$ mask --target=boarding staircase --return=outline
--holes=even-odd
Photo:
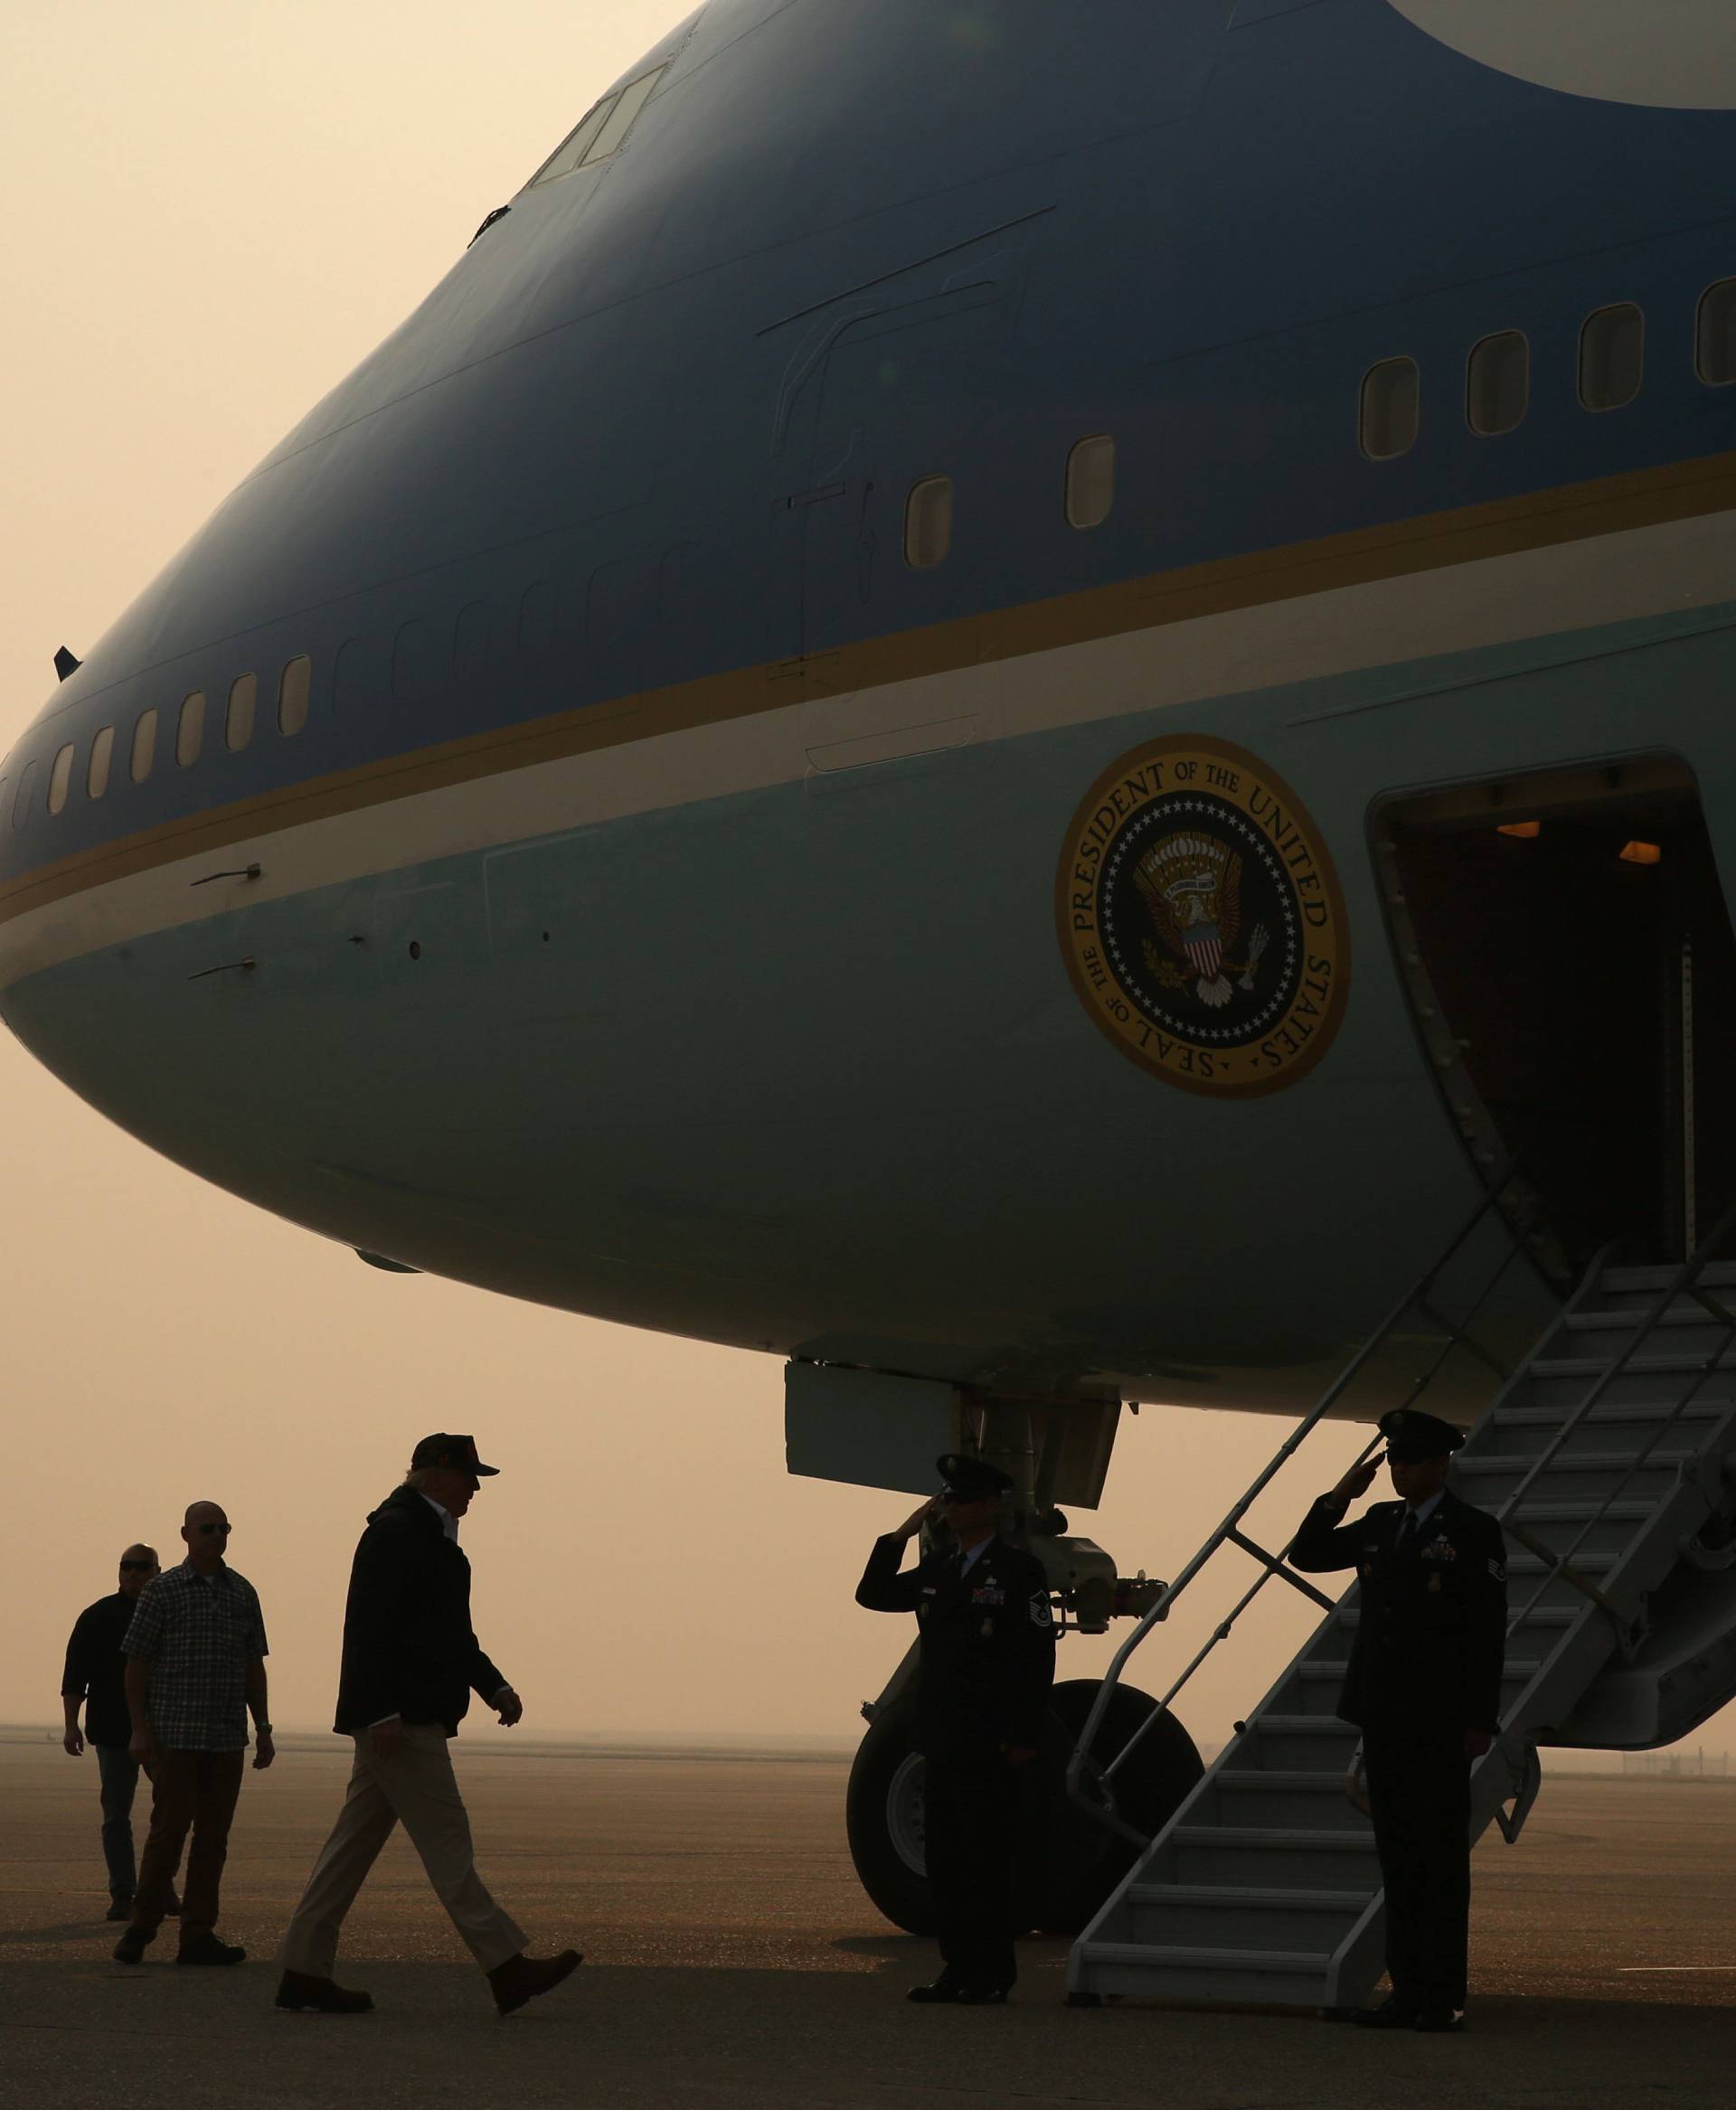
[[[1599,1256],[1523,1364],[1500,1384],[1454,1464],[1452,1484],[1502,1520],[1509,1553],[1509,1617],[1501,1737],[1473,1771],[1473,1837],[1496,1821],[1513,1841],[1538,1787],[1538,1743],[1644,1747],[1683,1736],[1736,1690],[1736,1266],[1718,1259],[1736,1229],[1733,1209],[1685,1264],[1620,1267]],[[1318,1600],[1326,1614],[1310,1640],[1178,1808],[1074,1945],[1068,1994],[1079,2005],[1111,1995],[1335,2011],[1364,2003],[1382,1971],[1383,1905],[1371,1827],[1347,1790],[1358,1733],[1334,1712],[1359,1614],[1354,1587],[1336,1604],[1247,1535],[1247,1510],[1392,1338],[1404,1338],[1418,1309],[1439,1318],[1437,1287],[1445,1263],[1486,1232],[1495,1194],[1387,1321],[1123,1645],[1075,1751],[1069,1782],[1077,1800],[1132,1838],[1114,1808],[1114,1776],[1132,1747],[1097,1766],[1092,1743],[1119,1671],[1204,1566],[1227,1547],[1255,1559],[1260,1575],[1158,1703],[1162,1712],[1269,1582],[1280,1579]],[[1439,1324],[1439,1351],[1393,1406],[1423,1399],[1450,1356],[1476,1348],[1475,1314],[1487,1291],[1474,1298],[1470,1318]]]

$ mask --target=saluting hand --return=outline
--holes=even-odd
[[[906,1543],[918,1534],[924,1524],[939,1509],[941,1498],[938,1494],[926,1500],[900,1528],[897,1536]]]
[[[1382,1452],[1347,1470],[1332,1490],[1328,1499],[1336,1504],[1345,1505],[1365,1493],[1372,1485],[1380,1466],[1385,1463],[1385,1453]]]

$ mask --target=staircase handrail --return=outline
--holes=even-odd
[[[1721,1361],[1736,1330],[1736,1314],[1693,1287],[1736,1220],[1736,1201],[1731,1201],[1710,1231],[1682,1263],[1632,1329],[1626,1346],[1606,1370],[1495,1512],[1532,1551],[1553,1563],[1533,1596],[1507,1626],[1509,1639],[1537,1607],[1551,1584],[1559,1575],[1598,1603],[1621,1625],[1620,1615],[1603,1594],[1569,1566],[1584,1541],[1632,1483],[1663,1437],[1676,1427],[1680,1418]],[[1690,1292],[1724,1329],[1724,1338],[1701,1364],[1687,1387],[1590,1517],[1583,1521],[1571,1544],[1559,1556],[1532,1540],[1519,1523],[1524,1498],[1572,1435],[1580,1429],[1684,1292]],[[1587,1283],[1600,1278],[1606,1257],[1600,1254],[1588,1273]]]
[[[1260,1496],[1383,1346],[1408,1314],[1427,1304],[1431,1288],[1487,1218],[1495,1213],[1518,1175],[1514,1165],[1492,1185],[1429,1267],[1368,1337],[1174,1580],[1165,1585],[1112,1657],[1071,1753],[1065,1776],[1069,1796],[1088,1813],[1144,1845],[1150,1842],[1081,1787],[1090,1749],[1127,1662],[1222,1546],[1232,1542],[1261,1561],[1261,1572],[1226,1619],[1219,1624],[1180,1676],[1109,1763],[1094,1769],[1093,1780],[1107,1783],[1170,1707],[1172,1701],[1276,1573],[1330,1612],[1335,1602],[1287,1566],[1288,1551],[1269,1555],[1241,1533],[1241,1522]],[[1499,1263],[1461,1321],[1453,1323],[1430,1312],[1448,1330],[1438,1355],[1401,1403],[1411,1403],[1434,1379],[1517,1255],[1525,1251],[1525,1233],[1503,1217],[1508,1237]],[[1363,1463],[1382,1440],[1376,1434],[1355,1461]]]

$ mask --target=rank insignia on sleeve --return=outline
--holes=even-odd
[[[1047,1628],[1052,1625],[1052,1615],[1047,1594],[1043,1590],[1032,1593],[1030,1600],[1030,1613],[1032,1623],[1041,1628]]]
[[[1504,1585],[1507,1580],[1507,1575],[1504,1564],[1491,1558],[1488,1562],[1488,1569],[1491,1578]]]

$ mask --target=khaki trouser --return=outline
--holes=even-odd
[[[446,1735],[438,1725],[405,1725],[398,1754],[383,1761],[373,1753],[366,1731],[355,1738],[355,1759],[343,1809],[320,1853],[284,1940],[279,1960],[285,1968],[317,1977],[332,1976],[342,1923],[382,1846],[401,1821],[418,1851],[433,1888],[478,1964],[487,1972],[525,1950],[526,1936],[494,1900],[476,1872],[469,1824],[452,1768]]]

